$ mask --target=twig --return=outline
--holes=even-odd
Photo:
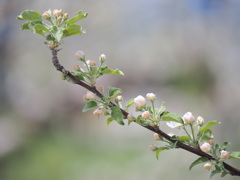
[[[60,64],[58,59],[57,54],[59,50],[57,49],[51,49],[52,53],[52,62],[56,69],[65,75],[75,84],[77,84],[92,92],[102,99],[104,96],[97,90],[95,86],[90,86],[82,81],[76,78],[75,77],[72,73],[67,70]],[[176,145],[177,147],[183,149],[192,153],[198,155],[202,157],[205,157],[210,160],[215,160],[215,158],[208,154],[200,150],[200,149],[189,146],[183,143],[173,139],[171,137],[161,130],[160,130],[158,126],[149,126],[151,125],[146,126],[140,125],[143,127],[153,132],[157,133],[161,136],[170,141],[177,144]],[[224,168],[229,171],[232,176],[240,176],[240,170],[224,162],[223,161]],[[129,113],[122,109],[121,108],[122,114],[123,114],[125,119],[127,118],[128,114]],[[115,106],[117,105],[111,102],[110,107]]]

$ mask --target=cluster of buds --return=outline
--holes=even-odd
[[[56,19],[57,21],[55,24],[53,20],[53,23],[56,25],[61,25],[61,23],[69,18],[69,14],[68,13],[64,13],[62,9],[58,10],[56,9],[52,11],[54,12],[53,13],[50,11],[52,10],[45,11],[42,15],[43,18],[52,22],[53,18],[52,20],[51,18],[52,13],[53,15]]]
[[[50,20],[51,15],[49,11],[45,11],[42,15],[43,18],[48,20],[49,18]]]

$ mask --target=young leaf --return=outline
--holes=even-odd
[[[157,116],[160,116],[166,109],[166,107],[164,105],[163,103],[157,111]]]
[[[126,104],[126,108],[128,108],[134,104],[134,99],[129,99],[131,100],[128,100]]]
[[[41,14],[37,12],[30,10],[25,10],[27,11],[23,11],[17,18],[19,20],[28,20],[26,21],[40,20],[41,18]]]
[[[109,117],[106,122],[107,126],[114,120],[112,117]]]
[[[158,157],[161,151],[162,152],[164,150],[168,149],[168,147],[160,147],[162,148],[158,148],[156,151],[156,157],[158,160]]]
[[[188,142],[192,139],[188,136],[180,136],[176,138],[178,139],[176,140],[183,142]]]
[[[40,30],[48,32],[50,32],[49,29],[48,29],[42,24],[37,24],[34,26],[35,30]]]
[[[29,23],[31,22],[25,22],[25,23],[21,25],[20,29],[23,30],[29,29]]]
[[[107,69],[103,71],[102,70],[102,74],[112,74],[117,75],[124,76],[124,73],[118,69],[112,70],[114,69]]]
[[[112,87],[108,87],[108,95],[109,97],[108,98],[109,100],[113,98],[119,94],[122,93],[122,90],[119,88]]]
[[[184,123],[182,119],[181,116],[177,115],[179,114],[171,113],[167,113],[165,114],[161,117],[163,121],[173,121],[181,124],[185,124]]]
[[[189,168],[190,171],[194,166],[195,166],[201,163],[203,163],[209,161],[206,157],[201,157],[199,158],[192,163]]]
[[[75,14],[78,15],[70,19],[65,22],[67,25],[73,24],[78,21],[87,17],[88,14],[87,13],[83,13],[83,11],[79,11]]]
[[[124,125],[123,119],[123,115],[119,107],[115,106],[111,108],[111,117],[121,125]]]
[[[74,24],[70,24],[68,27],[63,30],[63,37],[66,37],[75,35],[85,33],[82,29],[80,25]]]
[[[240,159],[240,152],[229,152],[229,158],[234,159]]]
[[[219,124],[219,122],[217,121],[211,121],[209,122],[204,126],[201,127],[197,135],[199,137],[200,136],[211,127],[217,124]]]
[[[97,103],[94,101],[89,101],[89,103],[88,101],[84,107],[83,106],[82,112],[85,112],[96,107],[97,107]]]

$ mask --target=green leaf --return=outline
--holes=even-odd
[[[103,71],[102,70],[102,74],[112,74],[117,75],[124,76],[124,73],[118,69],[112,70],[114,69],[108,69],[110,68],[107,69]]]
[[[166,109],[165,105],[163,103],[157,111],[157,116],[160,116]]]
[[[21,25],[20,30],[24,30],[29,29],[29,23],[31,22],[25,22],[25,23]]]
[[[128,100],[126,104],[126,108],[128,108],[134,104],[134,99],[129,99],[131,100]]]
[[[192,139],[188,136],[180,136],[176,138],[178,139],[176,140],[183,142],[188,142]]]
[[[96,107],[97,107],[97,103],[94,101],[90,101],[86,103],[86,104],[83,108],[82,112],[85,112]]]
[[[160,147],[162,148],[158,148],[156,151],[156,158],[158,159],[160,152],[162,152],[164,150],[168,149],[168,147]]]
[[[226,150],[227,146],[228,146],[232,143],[226,142],[225,142],[218,148],[221,150]]]
[[[112,117],[109,117],[106,122],[107,126],[114,120]]]
[[[163,121],[172,121],[177,122],[181,124],[185,124],[184,123],[181,117],[182,116],[177,115],[179,114],[173,113],[167,113],[165,114],[161,117]]]
[[[74,75],[77,79],[82,80],[84,80],[84,75],[81,73],[77,73],[79,74]]]
[[[109,100],[113,98],[119,94],[123,92],[122,91],[120,88],[110,87],[109,85],[108,90],[108,95],[109,97],[108,98]]]
[[[119,107],[115,106],[111,108],[111,117],[121,125],[124,125],[123,119],[123,115]]]
[[[229,152],[229,158],[234,159],[240,159],[240,152]]]
[[[201,157],[199,158],[192,163],[189,168],[190,171],[194,166],[195,166],[201,163],[203,163],[209,161],[206,157]]]
[[[219,124],[219,122],[217,121],[211,121],[209,122],[205,125],[200,128],[198,133],[197,136],[200,136],[205,132],[211,127],[217,124]]]
[[[79,11],[75,14],[78,16],[76,16],[72,18],[71,18],[65,22],[68,26],[69,25],[74,23],[82,19],[86,18],[88,14],[87,13],[83,13],[83,11]]]
[[[30,10],[25,10],[27,11],[23,11],[17,18],[19,20],[28,20],[26,21],[40,20],[41,18],[41,14],[37,12]]]
[[[80,34],[85,33],[82,29],[80,25],[74,24],[70,24],[68,27],[63,30],[63,37],[67,37]]]
[[[39,30],[43,31],[50,32],[48,28],[46,28],[46,26],[42,24],[37,24],[34,26],[35,30]]]

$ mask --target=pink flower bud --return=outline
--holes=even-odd
[[[152,93],[148,93],[146,96],[148,100],[153,102],[156,98],[156,95]]]
[[[63,10],[61,9],[59,10],[54,10],[53,13],[55,17],[58,17],[62,15],[63,14]]]
[[[83,98],[83,99],[88,101],[89,100],[95,100],[95,94],[89,91],[90,92],[86,92],[88,93],[84,95]]]
[[[153,138],[156,140],[160,140],[160,137],[158,133],[154,133]]]
[[[90,66],[95,66],[96,64],[96,62],[92,60],[87,60],[87,64]]]
[[[207,153],[208,152],[211,150],[211,145],[208,143],[207,142],[203,143],[200,147],[200,148],[202,151]]]
[[[42,15],[43,18],[45,19],[49,19],[51,15],[50,14],[49,12],[45,11]]]
[[[197,119],[197,124],[200,126],[202,126],[204,122],[204,119],[200,116],[198,116]]]
[[[205,163],[204,166],[205,169],[210,170],[212,166],[210,163]]]
[[[148,119],[150,116],[150,112],[148,111],[144,111],[142,114],[142,118],[144,119]]]
[[[74,65],[73,66],[73,67],[75,71],[79,71],[80,69],[80,67],[76,64]]]
[[[69,18],[69,14],[67,13],[64,14],[64,19],[68,19]]]
[[[103,86],[102,85],[98,85],[98,87],[97,87],[99,91],[103,91]]]
[[[187,124],[190,124],[195,121],[193,120],[195,119],[192,113],[190,112],[188,112],[184,114],[182,118],[186,125]]]
[[[140,109],[146,105],[146,101],[144,97],[140,95],[138,96],[134,99],[134,103],[137,109]]]
[[[63,19],[60,15],[57,19],[60,23]]]
[[[227,151],[222,150],[220,153],[221,153],[221,158],[224,159],[229,159],[229,155]]]
[[[79,50],[75,53],[75,58],[76,56],[77,60],[84,61],[85,59],[85,53],[83,51]]]
[[[149,150],[154,151],[155,149],[156,148],[152,145],[150,145],[149,148]]]
[[[212,139],[211,139],[207,141],[209,144],[213,144],[214,140]]]
[[[96,116],[100,116],[102,114],[102,110],[98,109],[97,109],[92,113]]]
[[[105,54],[102,54],[99,59],[99,60],[101,63],[105,62],[106,58]]]
[[[134,120],[133,117],[133,115],[132,114],[128,114],[127,117],[127,119],[131,121]]]

